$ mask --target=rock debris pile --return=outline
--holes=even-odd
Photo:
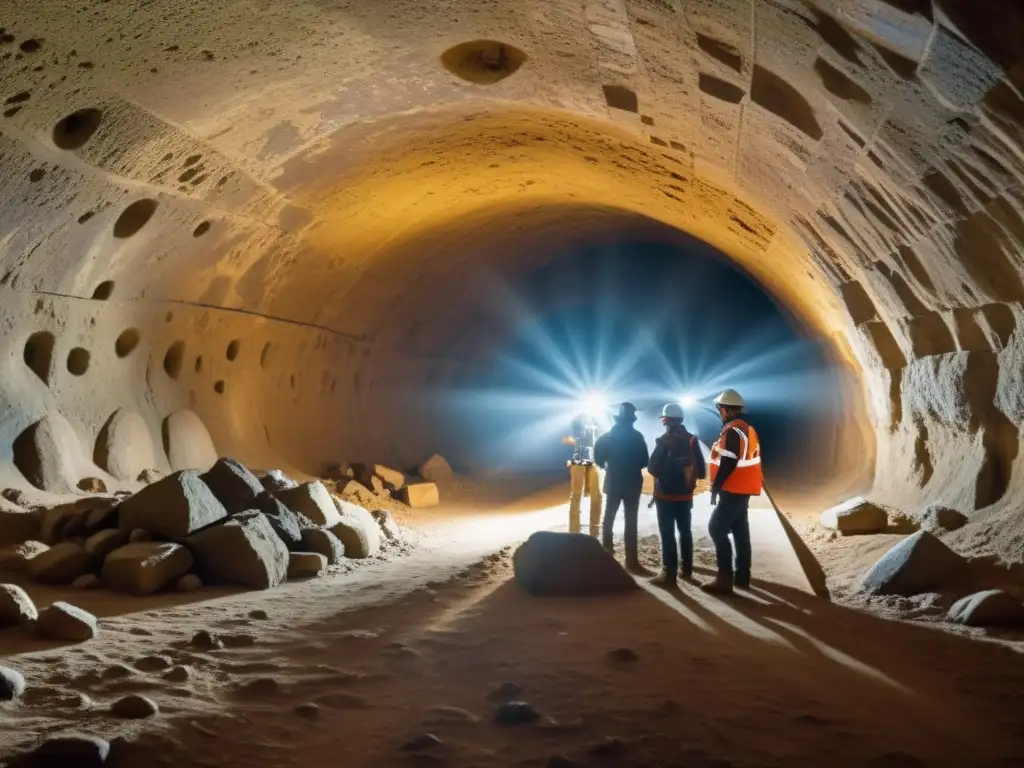
[[[206,585],[269,589],[291,580],[315,578],[345,560],[373,558],[405,542],[404,532],[387,509],[368,510],[359,500],[367,488],[345,488],[334,494],[319,480],[299,484],[276,469],[260,478],[232,458],[221,458],[205,473],[187,469],[159,478],[136,493],[88,497],[20,515],[35,521],[32,536],[0,553],[0,571],[18,573],[37,583],[86,589],[102,587],[118,593],[142,596],[170,590],[192,592]],[[23,626],[48,639],[77,642],[90,639],[98,632],[97,618],[76,606],[60,601],[40,611],[25,590],[14,584],[0,584],[0,628]],[[387,477],[395,488],[408,488],[401,473],[375,466],[373,477]]]

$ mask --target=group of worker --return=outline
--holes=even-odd
[[[653,584],[668,589],[675,588],[680,578],[714,594],[731,594],[735,588],[749,588],[751,576],[751,546],[748,516],[749,498],[762,492],[761,450],[757,431],[746,421],[744,400],[735,390],[725,390],[713,402],[724,424],[706,462],[697,438],[684,427],[684,410],[678,403],[665,404],[660,416],[665,429],[649,455],[645,439],[634,426],[637,409],[630,403],[622,403],[611,429],[599,437],[592,435],[592,454],[575,453],[571,463],[570,532],[580,532],[580,506],[584,492],[590,496],[590,535],[597,536],[600,521],[603,547],[614,554],[613,527],[620,506],[624,507],[625,523],[624,539],[626,568],[640,575],[647,573],[638,559],[638,515],[643,486],[643,468],[654,478],[654,499],[661,542],[662,571],[651,580]],[[713,581],[700,585],[693,576],[693,543],[691,519],[696,483],[710,474],[712,512],[708,529],[716,550],[717,574]],[[601,518],[601,491],[597,468],[605,470],[603,522]]]

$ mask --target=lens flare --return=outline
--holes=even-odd
[[[610,408],[610,399],[602,392],[591,391],[585,393],[580,397],[577,405],[580,414],[596,419],[605,416]]]
[[[685,393],[679,396],[679,404],[685,408],[689,409],[694,407],[697,403],[697,399],[693,394]]]

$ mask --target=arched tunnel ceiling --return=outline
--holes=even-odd
[[[0,178],[3,206],[0,286],[29,296],[103,298],[141,308],[169,301],[187,306],[187,332],[152,312],[147,385],[162,392],[158,368],[179,333],[203,336],[212,325],[248,322],[256,335],[277,323],[317,337],[288,351],[296,359],[341,344],[348,360],[403,354],[411,361],[371,365],[382,380],[436,378],[416,368],[415,359],[468,359],[488,343],[488,298],[480,280],[512,279],[575,245],[630,231],[668,239],[682,229],[726,251],[862,370],[875,426],[934,476],[916,445],[936,441],[919,426],[942,410],[904,395],[905,383],[955,354],[995,355],[995,374],[978,374],[1007,423],[1021,422],[1005,371],[1023,299],[1024,59],[1020,9],[1000,0],[586,0],[582,2],[221,2],[86,2],[7,0],[0,19]],[[233,393],[232,417],[212,427],[219,439],[236,440],[244,392],[259,402],[258,385],[218,382],[217,394]],[[942,429],[984,431],[986,405],[965,420],[942,416]],[[296,393],[302,385],[282,369],[275,385]],[[11,313],[19,346],[32,330]],[[1017,454],[1003,453],[998,471],[1007,477]],[[188,403],[203,412],[212,407],[192,389]],[[231,309],[233,319],[210,320],[217,308]],[[335,391],[335,378],[325,373],[321,390]],[[1018,439],[1001,425],[999,443]],[[246,349],[272,344],[254,337]]]

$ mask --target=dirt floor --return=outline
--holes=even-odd
[[[899,621],[765,582],[742,596],[718,600],[687,584],[676,594],[648,588],[612,599],[542,599],[527,597],[512,582],[510,545],[540,527],[559,527],[565,513],[559,499],[541,493],[515,505],[467,506],[419,516],[413,547],[324,578],[263,593],[202,592],[191,605],[179,597],[129,599],[103,593],[74,593],[82,605],[101,616],[101,635],[84,645],[42,648],[9,632],[0,638],[5,663],[21,670],[29,682],[24,701],[0,709],[0,753],[8,755],[48,734],[79,731],[117,739],[109,764],[197,766],[538,766],[1007,766],[1024,765],[1024,667],[1021,640],[963,636],[911,621]],[[833,585],[892,542],[865,539],[843,545],[844,556],[823,564]],[[142,721],[113,718],[108,706],[125,693],[141,693],[158,702],[160,713]],[[527,701],[540,716],[533,722],[507,726],[494,721],[502,698]],[[647,565],[657,566],[657,543],[646,515],[642,552]],[[226,647],[207,651],[191,641],[203,629],[219,637]],[[712,563],[710,542],[696,530],[699,566]],[[32,592],[41,602],[67,594]],[[812,550],[829,549],[810,536]]]

